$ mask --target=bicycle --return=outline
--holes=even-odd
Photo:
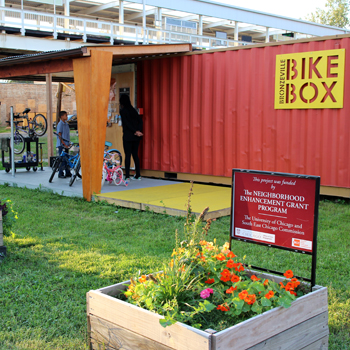
[[[123,180],[123,171],[119,164],[118,155],[116,152],[112,157],[110,157],[104,158],[104,161],[102,175],[102,180],[101,187],[103,187],[104,183],[107,181],[111,184],[113,181],[115,185],[120,185],[123,181],[127,187],[127,183]]]
[[[104,158],[109,157],[109,155],[115,155],[115,158],[114,156],[115,161],[119,161],[119,164],[121,167],[122,163],[122,156],[119,150],[115,149],[110,149],[108,148],[112,146],[112,143],[108,141],[105,141]]]
[[[23,119],[21,120],[14,120],[15,129],[14,132],[14,154],[21,154],[25,147],[25,141],[23,136],[19,131],[23,131],[28,134],[28,136],[32,138],[43,136],[46,132],[47,128],[47,120],[42,114],[38,114],[34,116],[33,121],[28,115],[31,109],[26,108],[23,112],[13,116],[14,119]],[[26,120],[26,124],[24,126],[24,120]],[[10,125],[10,120],[6,122]],[[20,127],[21,122],[23,124]]]
[[[55,159],[55,160],[52,166],[52,173],[50,177],[49,182],[51,183],[55,175],[64,159],[65,159],[67,163],[69,168],[71,169],[72,175],[69,182],[69,186],[72,186],[77,176],[82,179],[82,177],[80,173],[79,174],[81,166],[80,159],[80,150],[75,156],[71,155],[64,150],[63,149],[59,157]],[[69,144],[68,149],[72,148],[74,146],[79,146],[79,144],[70,142],[68,140],[62,139]],[[54,134],[58,136],[58,134],[54,132]]]

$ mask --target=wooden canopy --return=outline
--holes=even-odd
[[[82,169],[83,195],[89,202],[93,194],[101,192],[101,172],[103,164],[103,155],[105,139],[112,65],[119,65],[165,55],[173,55],[192,51],[191,44],[170,44],[168,45],[112,46],[91,46],[68,50],[48,52],[37,54],[11,57],[0,60],[0,79],[25,80],[46,80],[51,84],[52,80],[65,82],[70,81],[74,78],[78,119],[79,138]],[[52,115],[48,114],[48,144],[52,144]]]

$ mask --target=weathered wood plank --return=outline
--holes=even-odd
[[[325,312],[297,325],[283,332],[256,345],[249,348],[249,350],[269,350],[273,349],[286,350],[303,349],[305,345],[309,345],[314,344],[320,340],[328,336],[329,332],[328,325],[328,312]],[[314,348],[311,349],[318,349],[318,347]]]
[[[290,328],[315,316],[328,311],[327,288],[323,288],[303,296],[294,301],[291,307],[287,309],[281,307],[273,309],[255,317],[213,335],[213,341],[214,349],[223,349],[227,350],[234,349],[247,349],[262,341],[270,338]]]
[[[95,316],[90,316],[91,330],[92,328],[91,337],[91,342],[93,345],[93,349],[103,349],[102,345],[107,349],[130,350],[128,349],[147,350],[169,350],[174,349],[142,336],[136,333]]]
[[[115,296],[119,295],[121,291],[125,291],[127,288],[126,284],[130,284],[130,281],[126,281],[128,282],[124,282],[116,284],[99,289],[97,290],[100,292],[107,295],[111,296]]]
[[[117,198],[106,197],[102,194],[103,195],[99,194],[100,195],[94,195],[94,199],[96,202],[101,201],[105,201],[110,204],[114,204],[118,206],[140,210],[141,210],[141,203],[116,199]]]
[[[301,349],[302,350],[327,350],[328,348],[328,342],[329,336],[325,336],[325,337]]]
[[[203,331],[198,330],[180,323],[175,324],[166,328],[162,327],[159,322],[162,316],[140,308],[97,291],[90,291],[88,294],[89,301],[88,306],[88,314],[97,316],[124,328],[131,330],[136,333],[169,347],[178,350],[200,350],[211,349],[210,340],[211,335]]]

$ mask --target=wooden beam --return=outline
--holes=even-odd
[[[62,82],[61,84],[67,88],[73,91],[74,93],[75,91],[75,89],[69,85],[65,83]]]
[[[53,148],[54,150],[53,143],[53,127],[52,123],[53,121],[52,114],[53,110],[52,99],[52,74],[48,73],[50,74],[46,74],[46,94],[47,114],[47,124],[48,122],[47,131],[48,155],[49,158],[53,156],[54,155]]]
[[[73,70],[73,63],[72,59],[64,59],[60,60],[54,60],[43,62],[37,62],[33,63],[21,64],[9,66],[0,66],[0,78],[6,78],[11,79],[12,77],[32,75],[53,73],[60,72],[68,72]]]
[[[76,95],[78,122],[79,138],[82,172],[83,194],[84,198],[90,201],[94,193],[100,193],[101,189],[101,176],[102,172],[104,144],[106,135],[106,129],[112,62],[113,53],[95,50],[91,50],[91,56],[87,58],[78,58],[73,60],[74,75]]]
[[[188,52],[192,51],[192,44],[183,43],[184,44],[152,45],[133,45],[117,46],[113,46],[91,47],[91,48],[87,46],[83,48],[84,52],[83,56],[90,56],[90,51],[105,51],[113,53],[114,56],[120,56],[129,55],[133,56],[142,55],[161,54],[174,53],[172,54],[179,53]]]

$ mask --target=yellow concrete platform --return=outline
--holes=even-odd
[[[95,201],[105,200],[110,203],[114,203],[123,207],[133,208],[141,210],[151,210],[160,213],[166,213],[170,215],[178,215],[185,216],[186,214],[188,196],[191,184],[187,183],[177,183],[173,184],[160,186],[140,188],[114,192],[104,193],[95,196]],[[198,215],[202,212],[205,207],[209,207],[209,210],[205,217],[205,219],[230,215],[231,201],[231,188],[211,185],[193,184],[193,194],[191,197],[191,202],[192,212]]]

